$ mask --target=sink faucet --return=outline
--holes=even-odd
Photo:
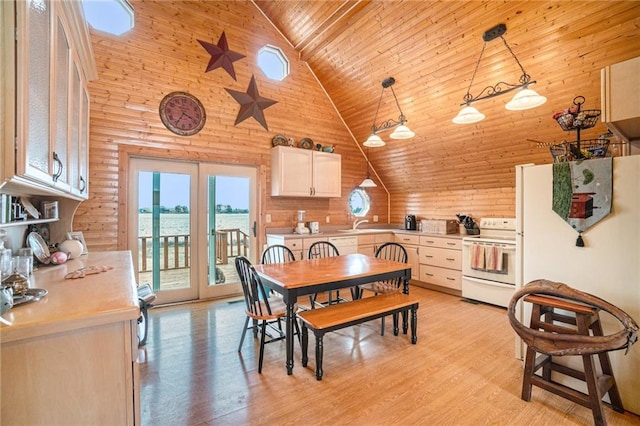
[[[358,225],[369,222],[368,220],[364,219],[360,220],[356,219],[353,223],[352,229],[355,230],[357,229]]]

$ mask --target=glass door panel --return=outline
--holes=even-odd
[[[197,254],[196,244],[192,244],[196,229],[197,202],[196,189],[197,164],[176,163],[153,160],[131,159],[131,201],[129,205],[136,206],[129,211],[129,245],[132,249],[138,273],[138,283],[150,283],[158,296],[158,304],[196,299],[198,295],[193,260]]]
[[[235,259],[239,256],[245,256],[255,263],[257,256],[254,227],[256,222],[256,169],[252,167],[206,164],[202,164],[200,171],[200,184],[206,193],[207,213],[202,219],[201,228],[206,235],[201,241],[207,246],[200,249],[206,254],[206,269],[201,272],[201,297],[219,297],[242,293],[235,267]]]

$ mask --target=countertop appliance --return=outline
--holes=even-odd
[[[481,218],[480,223],[480,234],[476,235],[463,237],[462,258],[462,297],[469,299],[476,300],[506,308],[515,291],[516,275],[516,218]]]
[[[405,230],[417,230],[417,220],[415,215],[406,215],[405,218]]]
[[[593,294],[622,309],[636,321],[640,320],[640,176],[640,155],[613,158],[613,190],[611,213],[585,232],[583,236],[585,247],[576,247],[577,232],[552,210],[552,164],[536,166],[516,166],[516,230],[518,262],[518,270],[516,284],[518,288],[531,281],[543,278],[564,283],[579,290]],[[640,347],[634,345],[625,356],[623,351],[609,352],[617,384],[625,409],[640,415]],[[529,324],[530,303],[520,303],[520,308],[516,311],[522,323]],[[615,320],[605,318],[601,315],[605,335],[620,330]],[[570,362],[570,357],[560,357],[558,362]],[[522,351],[523,344],[516,345],[516,350]]]
[[[319,233],[319,222],[315,221],[311,221],[313,222],[309,222],[309,227],[310,233],[315,234]]]

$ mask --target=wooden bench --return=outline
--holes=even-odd
[[[313,330],[316,340],[316,380],[322,380],[323,372],[322,366],[323,362],[323,337],[325,333],[362,323],[389,315],[393,315],[393,331],[395,336],[399,335],[398,320],[398,314],[403,312],[403,333],[407,335],[407,312],[411,310],[411,343],[416,345],[417,339],[416,333],[417,327],[417,311],[419,304],[418,298],[399,293],[397,294],[388,294],[365,298],[346,303],[328,306],[323,308],[299,312],[298,316],[302,323],[302,364],[305,368],[308,363],[307,351],[308,347],[308,329]]]

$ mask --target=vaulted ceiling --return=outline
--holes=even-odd
[[[291,44],[317,77],[360,146],[370,133],[382,89],[381,82],[390,75],[396,79],[394,89],[403,112],[416,136],[408,140],[390,140],[388,132],[380,135],[387,143],[385,147],[369,149],[369,155],[375,171],[390,192],[415,192],[514,186],[514,165],[525,163],[548,163],[552,160],[546,144],[575,140],[576,134],[564,132],[552,118],[553,113],[569,107],[578,94],[586,98],[583,109],[600,109],[600,71],[604,66],[635,57],[640,53],[640,1],[382,1],[360,0],[323,1],[289,0],[254,0],[255,4]],[[505,38],[526,71],[537,83],[533,88],[549,100],[536,110],[508,111],[503,107],[513,94],[504,95],[474,105],[486,115],[485,121],[469,125],[455,125],[451,120],[459,110],[483,46],[482,33],[500,23],[507,24]],[[517,83],[521,71],[500,40],[487,42],[471,92],[475,96],[486,87],[500,82]],[[399,114],[391,93],[386,89],[376,124],[388,119],[397,119]],[[599,121],[595,128],[583,131],[582,139],[594,138],[607,130]]]

